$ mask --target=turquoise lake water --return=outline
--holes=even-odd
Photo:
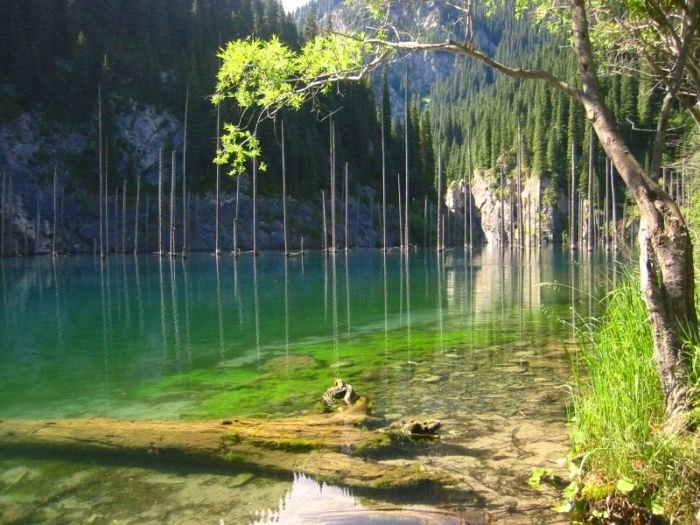
[[[547,516],[545,509],[524,510],[529,496],[521,485],[531,462],[553,460],[546,455],[565,450],[567,389],[573,328],[598,309],[598,299],[617,277],[617,266],[606,253],[572,255],[559,247],[514,251],[490,247],[465,256],[461,250],[438,255],[433,251],[413,251],[406,259],[398,252],[358,251],[328,257],[316,251],[288,259],[279,253],[216,258],[208,254],[191,254],[187,259],[132,256],[13,259],[0,260],[0,418],[110,417],[136,419],[216,418],[237,416],[278,417],[311,411],[326,387],[340,376],[373,401],[375,414],[391,422],[406,417],[436,417],[445,423],[444,442],[466,444],[489,453],[453,457],[439,450],[431,452],[434,465],[470,471],[468,482],[476,488],[460,502],[426,501],[418,495],[403,495],[398,499],[459,511],[502,512],[501,518]],[[10,523],[13,516],[36,523],[365,523],[378,501],[360,500],[344,489],[322,490],[309,478],[277,479],[253,474],[188,471],[173,465],[153,469],[121,464],[82,464],[74,459],[18,457],[0,450],[0,510],[0,523]],[[382,513],[382,523],[450,523],[446,517],[410,515]],[[515,451],[502,456],[506,433],[528,454]],[[543,450],[526,448],[543,441]]]

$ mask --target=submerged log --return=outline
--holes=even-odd
[[[194,421],[135,421],[102,419],[0,420],[0,451],[7,450],[34,452],[49,451],[76,456],[113,455],[152,460],[176,461],[257,469],[267,472],[287,474],[302,473],[321,481],[354,488],[397,489],[425,485],[446,486],[454,484],[451,478],[411,466],[384,464],[368,457],[391,448],[392,437],[384,433],[359,427],[367,420],[366,399],[361,398],[357,403],[340,412],[302,416],[276,420],[242,419]]]

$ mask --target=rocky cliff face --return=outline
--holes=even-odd
[[[0,128],[0,203],[2,224],[1,255],[22,255],[50,253],[54,245],[54,210],[53,179],[56,172],[56,249],[63,253],[88,253],[96,251],[99,240],[99,163],[93,129],[78,129],[46,124],[39,114],[26,113]],[[108,251],[134,251],[134,239],[138,236],[140,252],[156,251],[158,247],[158,216],[157,193],[159,150],[163,143],[176,150],[182,147],[182,124],[170,114],[129,102],[115,120],[115,136],[110,178],[121,181],[125,174],[129,181],[125,205],[122,183],[111,183],[107,203],[106,224]],[[220,246],[222,250],[232,250],[234,241],[234,217],[239,214],[236,228],[238,248],[246,250],[253,248],[252,201],[248,180],[242,177],[239,197],[234,193],[222,193],[220,200]],[[349,245],[354,246],[377,246],[381,241],[381,215],[373,189],[362,188],[349,199],[348,214]],[[288,198],[289,248],[298,251],[304,236],[304,247],[320,247],[322,243],[322,224],[321,203]],[[188,196],[187,214],[188,245],[190,250],[213,250],[215,245],[215,196],[208,194]],[[282,199],[278,197],[257,196],[257,249],[283,249]],[[164,152],[163,247],[168,249],[170,151]],[[175,204],[176,250],[182,246],[182,211],[181,189],[177,189]],[[345,246],[343,207],[339,199],[337,206],[337,237],[339,245]],[[138,175],[142,182],[137,214],[134,182]],[[398,226],[392,221],[388,225],[391,242],[397,242]],[[330,229],[330,206],[327,206],[328,224]],[[92,165],[94,169],[79,168]]]
[[[474,224],[479,226],[485,242],[489,244],[517,244],[521,227],[518,218],[519,203],[517,195],[517,183],[515,178],[501,177],[491,172],[475,170],[468,202],[476,219]],[[522,235],[525,243],[530,244],[551,243],[559,240],[564,226],[566,199],[564,195],[555,193],[550,179],[528,176],[523,179],[521,191],[522,209]],[[450,211],[461,216],[464,209],[464,180],[450,182],[446,192],[445,203]]]

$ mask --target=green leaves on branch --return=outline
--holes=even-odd
[[[256,135],[247,130],[242,129],[232,124],[225,124],[223,133],[221,139],[220,147],[215,158],[214,163],[221,165],[230,165],[230,173],[233,175],[238,175],[243,173],[249,160],[256,158],[260,155],[260,145],[259,140]],[[263,162],[259,167],[260,171],[266,171],[266,166]]]
[[[268,41],[251,38],[229,42],[218,55],[222,62],[217,77],[217,88],[212,100],[216,105],[232,98],[241,112],[240,124],[226,124],[215,163],[230,165],[230,174],[237,175],[244,172],[248,161],[260,155],[260,146],[254,132],[248,131],[243,123],[253,123],[254,128],[263,118],[270,118],[284,108],[299,110],[306,101],[329,91],[334,83],[361,75],[365,59],[371,49],[362,36],[346,36],[335,34],[319,35],[304,46],[300,52],[292,51],[275,36]]]
[[[242,109],[258,107],[273,111],[285,106],[298,108],[304,100],[295,91],[295,81],[297,69],[295,65],[296,55],[275,36],[266,42],[254,38],[229,42],[218,55],[222,62],[217,78],[217,89],[213,101],[217,104],[228,98],[233,98]]]

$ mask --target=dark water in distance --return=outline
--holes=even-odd
[[[439,417],[452,422],[451,440],[466,439],[477,418],[524,416],[525,420],[564,427],[566,402],[562,397],[552,400],[549,393],[569,380],[565,351],[574,325],[597,308],[597,299],[618,275],[605,253],[571,255],[559,247],[515,251],[486,247],[465,258],[461,250],[438,255],[433,251],[412,251],[407,261],[397,252],[360,250],[328,257],[318,252],[287,259],[280,252],[234,258],[192,253],[187,259],[134,256],[9,259],[0,262],[0,418],[100,416],[137,419],[242,416],[282,416],[308,411],[337,376],[344,378],[374,401],[375,413],[392,421],[407,416]],[[266,511],[282,523],[296,523],[324,515],[323,498],[300,496],[306,519],[269,506],[271,502],[308,492],[312,480],[299,480],[282,488],[256,476],[235,487],[236,494],[249,494],[251,503],[232,503],[226,491],[234,490],[228,476],[208,480],[208,503],[191,498],[204,489],[188,487],[193,477],[175,473],[130,473],[117,466],[98,466],[115,479],[113,486],[90,489],[89,475],[76,481],[75,465],[5,456],[5,472],[28,469],[19,482],[0,476],[0,508],[7,502],[18,512],[37,503],[38,493],[55,480],[74,480],[83,497],[56,501],[31,518],[39,523],[94,519],[130,523],[208,523],[265,522]],[[129,484],[120,477],[130,475],[160,489],[176,485],[181,494],[161,501],[134,502],[126,494]],[[223,511],[215,508],[219,497],[230,502]],[[343,508],[358,510],[361,506],[351,499]],[[126,502],[135,510],[122,516]],[[107,499],[95,507],[94,498]]]

